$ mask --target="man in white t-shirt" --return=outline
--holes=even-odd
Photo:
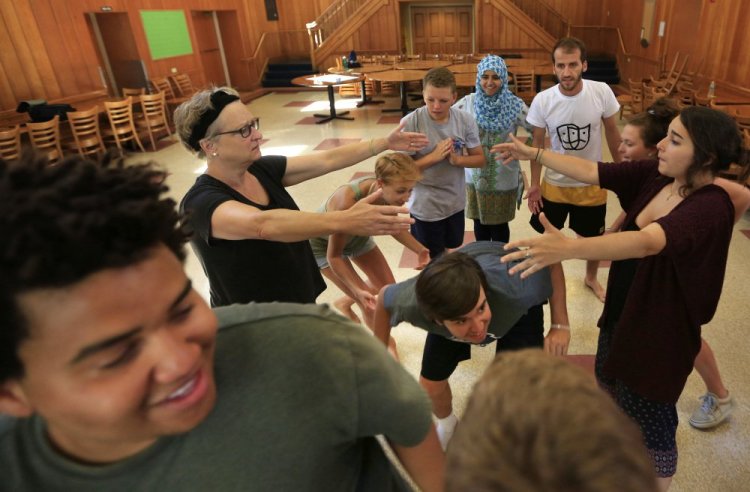
[[[536,95],[532,103],[527,118],[528,123],[533,126],[533,146],[544,149],[546,132],[549,132],[552,150],[594,161],[602,161],[601,134],[603,127],[611,154],[615,160],[619,159],[618,147],[620,139],[616,123],[619,105],[613,92],[605,83],[582,79],[582,75],[587,69],[586,47],[581,40],[571,37],[559,39],[553,49],[554,73],[560,83]],[[528,193],[528,204],[532,214],[531,224],[540,234],[544,230],[539,221],[539,213],[543,210],[547,218],[558,228],[563,228],[566,220],[570,215],[569,227],[582,237],[603,235],[605,222],[607,193],[597,186],[587,185],[548,169],[540,186],[541,164],[531,160],[531,186]],[[605,290],[597,279],[598,261],[587,261],[585,283],[603,302],[605,297]],[[553,268],[563,268],[559,265]]]

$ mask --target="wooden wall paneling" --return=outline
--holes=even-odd
[[[75,32],[70,22],[68,6],[62,2],[55,3],[48,0],[33,0],[29,2],[16,2],[20,14],[29,22],[28,29],[38,29],[41,46],[37,45],[31,49],[36,51],[36,65],[40,72],[46,98],[53,99],[61,97],[65,94],[81,92],[91,89],[91,84],[86,71],[81,69],[85,64],[77,40]],[[31,22],[37,24],[32,27]]]
[[[527,34],[510,22],[496,9],[490,5],[482,3],[481,13],[477,17],[477,51],[483,53],[490,52],[495,53],[512,51],[518,49],[526,50],[533,49],[539,49],[543,48],[527,35]]]
[[[32,46],[44,53],[44,48],[41,44],[38,30],[35,25],[29,26],[29,32],[25,33],[14,2],[0,2],[0,13],[3,19],[7,38],[2,40],[4,46],[13,46],[15,50],[0,50],[3,62],[9,75],[16,99],[38,98],[44,95],[44,86],[38,69],[52,71],[48,61],[38,68],[36,64],[37,59],[33,54]]]
[[[359,30],[352,38],[349,45],[355,49],[370,51],[395,52],[401,51],[401,40],[399,39],[398,2],[392,1],[381,7]],[[347,49],[348,46],[342,46],[342,51]]]
[[[748,46],[748,36],[745,32],[750,24],[750,11],[746,8],[740,10],[735,18],[735,24],[736,34],[733,41],[729,47],[730,51],[729,58],[731,61],[726,76],[727,80],[749,88],[750,74],[750,46]]]

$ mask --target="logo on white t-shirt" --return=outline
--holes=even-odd
[[[556,129],[560,143],[565,150],[583,150],[589,143],[591,124],[589,124],[583,127],[579,127],[572,123],[561,125]]]

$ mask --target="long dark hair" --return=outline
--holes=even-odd
[[[725,112],[698,106],[692,106],[682,110],[679,116],[681,122],[685,127],[694,145],[694,152],[693,161],[688,168],[686,174],[686,185],[680,188],[680,193],[683,197],[693,191],[696,177],[707,171],[712,176],[716,176],[722,171],[726,171],[733,162],[742,168],[741,180],[747,179],[749,160],[748,149],[744,147],[742,135],[736,122]]]

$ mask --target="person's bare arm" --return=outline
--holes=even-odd
[[[448,158],[452,150],[453,142],[449,137],[436,144],[433,150],[429,153],[415,159],[415,163],[420,170],[424,170],[437,164],[447,158]]]
[[[428,144],[428,139],[424,134],[411,132],[403,132],[404,122],[403,122],[386,137],[346,145],[322,152],[291,157],[287,159],[286,171],[282,180],[283,186],[290,186],[355,164],[386,150],[411,151],[419,151]]]
[[[734,223],[739,221],[750,206],[750,191],[747,187],[723,178],[716,178],[714,181],[715,184],[723,188],[728,194],[732,202],[735,209]]]
[[[605,234],[613,233],[615,232],[619,232],[625,220],[626,216],[625,211],[622,211],[615,220],[610,226],[609,228],[605,229]]]
[[[666,246],[666,235],[659,222],[653,222],[639,231],[628,231],[595,237],[574,239],[566,236],[557,229],[541,213],[540,220],[545,229],[545,233],[535,237],[511,242],[506,245],[506,249],[519,248],[526,248],[519,251],[507,254],[501,258],[502,262],[517,260],[524,260],[509,270],[510,275],[520,272],[523,279],[546,266],[568,259],[603,260],[619,260],[631,258],[641,258],[660,253]]]
[[[479,168],[484,167],[486,163],[482,146],[478,146],[473,148],[467,148],[468,155],[463,155],[453,152],[449,153],[449,162],[454,166],[468,168]]]
[[[212,237],[231,240],[260,239],[284,242],[293,242],[340,232],[356,235],[375,235],[394,234],[408,229],[413,220],[405,215],[401,216],[397,214],[409,214],[406,207],[371,205],[383,195],[380,190],[361,200],[355,205],[347,210],[319,213],[285,209],[261,210],[234,200],[227,201],[217,207],[211,217]]]
[[[438,492],[443,490],[444,481],[445,456],[440,445],[434,425],[431,423],[429,432],[423,441],[414,447],[401,446],[388,441],[400,462],[422,492]]]
[[[373,326],[373,330],[375,337],[381,341],[385,346],[389,346],[390,332],[391,334],[390,314],[386,308],[383,301],[385,292],[388,286],[385,286],[379,291],[375,311]]]
[[[544,341],[544,350],[548,353],[559,356],[567,354],[571,336],[571,333],[566,301],[566,288],[564,274],[561,263],[549,265],[550,276],[552,285],[552,294],[549,300],[550,306],[551,322],[553,326],[549,330]]]
[[[603,118],[603,124],[608,147],[610,151],[613,161],[617,163],[621,162],[622,158],[618,150],[621,140],[620,133],[617,127],[617,112],[615,114],[607,118]]]
[[[534,214],[538,214],[541,210],[541,175],[542,165],[531,158],[530,163],[530,168],[531,174],[530,185],[527,189],[526,196],[529,210]],[[542,127],[532,127],[532,146],[538,148],[545,148],[546,128]]]
[[[573,156],[561,154],[546,150],[527,146],[520,140],[511,134],[509,142],[498,144],[492,147],[491,151],[498,154],[506,163],[516,159],[538,159],[540,163],[546,167],[584,183],[599,185],[598,163]]]
[[[422,269],[429,263],[430,259],[429,250],[423,245],[408,231],[403,231],[399,233],[392,235],[393,238],[410,250],[417,254],[418,258],[418,265],[415,269]]]
[[[371,311],[375,309],[376,300],[375,296],[368,285],[360,276],[357,272],[349,259],[343,254],[346,243],[350,236],[339,233],[329,235],[327,254],[327,260],[332,271],[351,291],[354,295],[357,301],[366,309]]]

